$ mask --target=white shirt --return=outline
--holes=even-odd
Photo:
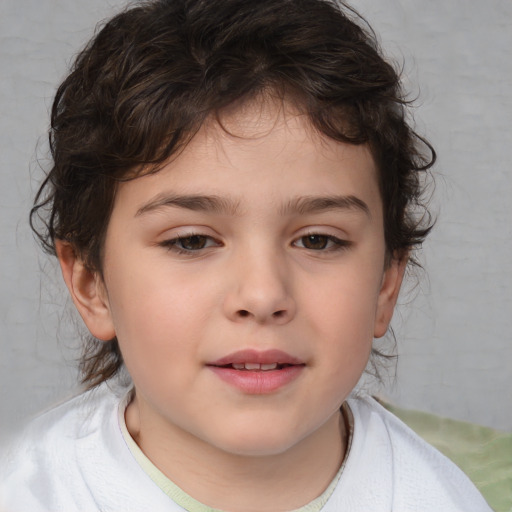
[[[20,439],[3,458],[0,474],[0,512],[142,512],[182,512],[187,509],[181,507],[153,481],[134,455],[123,435],[126,391],[119,395],[104,384],[98,388],[81,395],[46,413],[35,420]],[[452,462],[422,440],[399,420],[369,397],[348,399],[354,420],[353,438],[343,471],[333,492],[321,512],[491,512],[490,508],[471,482]]]

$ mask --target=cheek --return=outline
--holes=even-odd
[[[306,309],[311,313],[308,315],[312,333],[317,337],[316,342],[323,345],[317,353],[330,377],[325,380],[326,384],[332,383],[333,387],[357,382],[367,363],[372,347],[377,305],[379,280],[374,271],[373,277],[367,280],[355,279],[341,275],[333,276],[314,292],[308,294],[306,299],[309,305]]]
[[[363,339],[373,339],[373,331],[377,308],[380,285],[380,276],[375,271],[368,272],[363,269],[351,268],[345,271],[334,272],[326,276],[324,280],[315,287],[304,287],[304,300],[309,305],[304,308],[312,312],[311,317],[315,319],[319,330],[331,334],[335,333],[347,340],[353,339],[355,344]],[[360,278],[362,274],[366,278]]]
[[[187,364],[194,364],[200,362],[202,341],[212,330],[213,318],[219,310],[219,287],[214,279],[207,279],[190,265],[180,269],[159,256],[143,266],[144,258],[118,259],[116,266],[111,268],[107,283],[113,320],[121,350],[128,370],[134,379],[150,379],[151,375],[166,375],[165,379],[188,378],[186,372]]]

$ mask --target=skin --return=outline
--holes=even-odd
[[[205,124],[180,155],[174,158],[158,173],[120,184],[106,235],[103,276],[86,270],[69,245],[59,241],[57,246],[63,274],[77,308],[92,334],[101,340],[117,337],[137,393],[126,411],[127,429],[149,459],[166,475],[187,492],[207,505],[225,510],[290,510],[304,505],[322,493],[337,472],[346,451],[346,429],[338,411],[365,369],[373,339],[385,334],[393,312],[405,266],[404,260],[393,259],[386,265],[382,210],[375,165],[368,147],[338,143],[317,134],[289,105],[261,98],[222,115],[223,129],[214,120]],[[269,394],[247,393],[220,379],[207,364],[241,349],[280,349],[304,363],[297,377]],[[177,201],[176,197],[193,195],[219,198],[222,208],[211,210],[211,201]],[[335,206],[321,208],[312,199],[337,197]]]

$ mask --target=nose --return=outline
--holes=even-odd
[[[292,294],[292,278],[290,268],[276,250],[269,249],[250,254],[240,254],[232,263],[230,271],[231,275],[229,289],[225,297],[224,305],[226,314],[232,321],[241,322],[254,322],[260,324],[269,324],[282,325],[287,323],[295,316],[296,304]]]

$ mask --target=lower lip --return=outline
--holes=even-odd
[[[290,383],[298,377],[304,369],[304,365],[293,365],[277,370],[256,371],[244,370],[238,370],[228,367],[208,366],[212,371],[224,381],[246,393],[251,394],[269,394],[276,391]]]

